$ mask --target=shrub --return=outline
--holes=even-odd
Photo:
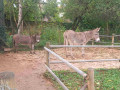
[[[65,30],[66,29],[62,26],[56,25],[57,26],[49,25],[51,26],[44,27],[44,29],[42,31],[40,42],[41,43],[37,44],[37,47],[41,47],[45,46],[46,42],[50,42],[52,44],[63,44],[64,40],[63,37],[63,33]]]
[[[13,35],[6,34],[7,36],[6,35],[7,39],[6,43],[10,48],[13,47]]]

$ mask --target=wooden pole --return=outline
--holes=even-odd
[[[58,47],[56,48],[65,47],[85,47],[94,48],[92,47],[101,48],[111,48],[120,47],[120,45],[116,45],[112,46],[113,45],[50,45],[51,48],[55,47],[54,48]]]
[[[93,68],[89,68],[88,71],[88,90],[95,90],[94,85],[94,69]]]
[[[46,64],[49,68],[50,66],[50,64],[49,61],[50,63],[49,58],[49,53],[50,52],[46,51]],[[47,48],[50,48],[50,42],[47,42],[46,45]]]
[[[115,34],[112,34],[112,45],[114,45],[114,40]]]
[[[94,45],[94,40],[92,40],[92,45]]]
[[[106,62],[115,61],[119,61],[120,63],[120,59],[98,59],[100,60],[97,59],[95,60],[66,60],[70,62],[68,63],[75,63],[88,62]],[[64,63],[63,61],[51,61],[50,64],[53,64]]]
[[[45,50],[49,52],[49,53],[53,55],[57,58],[62,61],[68,66],[74,70],[85,78],[87,75],[86,73],[81,70],[70,63],[66,60],[61,57],[57,54],[49,49],[45,47],[44,48]]]
[[[44,66],[47,68],[47,69],[56,80],[61,86],[64,90],[69,90],[59,78],[57,77],[47,65]]]

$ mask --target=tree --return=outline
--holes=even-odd
[[[18,1],[19,5],[19,9],[18,20],[17,29],[18,27],[18,34],[20,34],[23,28],[23,24],[22,15],[22,4],[21,0]]]
[[[27,20],[27,22],[34,21],[32,22],[36,21],[40,21],[41,19],[42,14],[39,8],[39,1],[42,1],[40,0],[4,0],[5,8],[5,19],[8,21],[10,21],[10,25],[10,26],[14,26],[12,27],[17,28],[19,25],[22,18],[22,21],[26,22]],[[21,17],[19,20],[19,16]],[[19,7],[23,6],[22,7],[22,8]],[[20,12],[20,13],[18,12],[19,10]],[[14,24],[15,22],[16,26]],[[19,1],[20,3],[17,2]],[[11,25],[12,24],[13,22],[13,25]],[[17,32],[19,31],[18,29]],[[21,23],[22,25],[22,22]]]
[[[88,12],[89,8],[89,0],[65,0],[67,1],[63,3],[65,3],[65,11],[64,9],[66,18],[68,18],[72,20],[73,22],[72,29],[75,30],[76,30],[76,29],[79,24],[83,19],[83,16],[86,15],[84,14]]]
[[[22,2],[23,8],[23,17],[25,14],[24,21],[40,21],[42,16],[42,13],[39,7],[40,1],[42,0],[24,0],[23,4]]]
[[[1,46],[5,45],[6,36],[5,32],[5,28],[4,15],[4,7],[3,0],[0,0],[0,48],[1,50]]]
[[[119,8],[120,4],[120,1],[118,0],[115,1],[111,0],[100,0],[98,1],[97,2],[97,6],[95,7],[99,10],[97,10],[97,14],[100,14],[97,16],[101,19],[98,21],[102,21],[100,22],[104,23],[104,28],[106,28],[106,33],[109,34],[110,32],[110,25],[112,29],[113,28],[115,28],[111,26],[115,26],[116,28],[117,24],[116,22],[120,22],[119,19],[120,21],[118,14],[116,13],[120,13],[120,6]],[[112,25],[113,24],[115,25]]]
[[[107,26],[107,29],[110,25],[111,26],[117,27],[120,22],[119,15],[120,17],[120,0],[114,0],[116,1],[112,0],[62,0],[65,2],[63,3],[64,7],[65,17],[71,19],[69,20],[73,21],[73,25],[72,26],[73,30],[77,30],[75,29],[80,25],[81,27],[88,28],[93,28],[101,26],[104,28]]]
[[[55,17],[55,16],[58,11],[58,9],[56,8],[58,8],[57,4],[57,0],[47,0],[47,1],[44,7],[44,15],[51,17]]]

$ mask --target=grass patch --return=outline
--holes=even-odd
[[[99,69],[95,70],[95,90],[120,90],[120,69],[108,69],[110,70],[104,69],[100,69],[98,70]],[[82,76],[81,76],[77,73],[76,72],[64,71],[53,71],[60,79],[68,88],[70,90],[80,90],[80,89],[83,84],[83,80]],[[49,72],[47,72],[43,75],[52,82],[57,89],[58,90],[63,90],[62,88],[56,81]]]

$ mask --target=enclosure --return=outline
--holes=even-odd
[[[53,73],[52,69],[54,70],[52,66],[57,66],[58,71],[59,70],[63,70],[61,69],[65,70],[69,70],[69,69],[67,66],[67,69],[65,67],[66,64],[68,66],[73,69],[72,72],[76,71],[79,75],[82,75],[85,81],[83,81],[83,86],[80,86],[79,90],[84,90],[87,86],[88,88],[88,90],[93,90],[95,89],[94,82],[95,82],[94,79],[94,69],[91,68],[105,68],[109,69],[112,68],[120,68],[120,62],[119,64],[120,60],[118,56],[117,58],[111,57],[109,59],[107,55],[107,58],[104,57],[106,56],[101,56],[103,57],[99,56],[102,55],[106,54],[109,55],[110,54],[110,50],[109,50],[110,48],[114,49],[115,47],[118,48],[120,47],[118,44],[118,46],[116,45],[112,46],[114,45],[50,45],[48,42],[45,48],[44,46],[44,50],[45,49],[47,53],[46,54],[46,65],[47,65],[46,67],[47,69],[57,81],[63,88],[63,89],[68,90],[74,90],[69,88],[69,89],[65,86],[63,82],[61,82],[59,78]],[[82,57],[80,60],[68,60],[68,58],[66,58],[66,56],[65,52],[62,52],[63,55],[59,54],[61,55],[56,54],[53,50],[55,49],[49,50],[52,48],[56,48],[54,47],[60,48],[65,47],[63,48],[68,47],[66,48],[76,47],[83,48],[81,47],[88,48],[84,51],[86,51],[90,50],[91,47],[92,52],[96,52],[94,54],[95,55],[91,57],[93,58],[92,60],[90,56],[93,54],[89,54],[88,60],[84,58],[82,55],[81,51],[78,51],[77,53],[79,53],[78,57],[76,58],[80,57],[78,58]],[[82,71],[81,72],[81,68],[80,66],[84,66],[84,69],[88,69],[88,73],[87,74]],[[57,59],[62,61],[54,61],[54,58],[59,58]],[[104,49],[101,53],[98,49],[99,47],[101,51],[102,49],[103,47]],[[61,63],[59,68],[58,70],[58,65],[56,64],[58,64]],[[79,64],[69,64],[71,63],[81,63]],[[108,53],[103,53],[105,52],[105,48],[106,49]],[[119,82],[117,86],[117,90],[119,87]],[[76,51],[80,49],[76,49],[74,53],[76,53]],[[87,53],[88,55],[88,52],[86,52],[85,56],[85,58]],[[86,68],[85,63],[87,63],[87,67]],[[65,57],[64,58],[61,56],[65,55]],[[110,67],[107,66],[109,63]],[[96,50],[97,50],[97,52],[93,51]],[[97,54],[97,53],[99,53],[98,57]],[[115,66],[115,67],[113,65],[114,62]],[[51,65],[51,64],[55,64],[56,65]],[[111,55],[115,54],[117,53],[114,53]],[[94,58],[97,57],[97,59]],[[112,88],[116,89],[113,87],[112,87]],[[52,55],[53,57],[50,56]],[[60,66],[63,65],[62,67]],[[118,70],[119,73],[119,69]],[[104,87],[103,89],[105,89]],[[113,53],[113,50],[112,51]],[[95,62],[97,63],[94,63]],[[79,66],[79,69],[78,67]],[[99,67],[96,67],[97,66]],[[71,72],[71,69],[70,70]],[[119,75],[118,76],[119,78]],[[49,79],[49,76],[48,77]]]
[[[46,66],[49,71],[49,69],[56,70],[57,73],[60,70],[68,70],[71,72],[75,72],[71,68],[80,73],[73,76],[83,75],[82,76],[85,82],[89,81],[91,79],[88,79],[89,75],[84,69],[92,68],[117,69],[119,70],[120,66],[119,60],[120,58],[120,27],[120,0],[115,0],[117,1],[111,0],[0,0],[0,89],[2,89],[9,86],[13,89],[22,90],[53,90],[57,89],[50,80],[47,80],[44,76],[46,72]],[[99,34],[101,41],[98,43],[92,40],[88,42],[88,46],[84,46],[85,50],[85,55],[86,56],[82,57],[81,48],[82,46],[64,46],[64,40],[63,33],[67,30],[72,30],[76,32],[82,32],[92,30],[96,28],[100,28]],[[39,34],[40,38],[40,43],[34,43],[35,45],[35,54],[30,54],[28,47],[23,45],[19,45],[18,53],[14,53],[14,47],[15,43],[13,42],[13,38],[14,34],[24,35],[31,37]],[[64,49],[66,47],[73,47],[74,60],[69,54],[66,58],[66,53]],[[115,76],[114,73],[120,74],[116,72],[108,72],[113,74],[116,81],[111,88],[112,89],[119,89],[120,85],[114,87],[114,84],[119,83],[118,76]],[[80,83],[79,89],[83,87],[90,86],[85,83]],[[93,80],[91,86],[96,85],[100,87],[99,82],[103,82],[101,81],[93,83]],[[46,42],[52,43],[46,47]],[[47,60],[46,57],[46,50],[50,52],[47,55]],[[72,68],[67,67],[64,63],[65,63]],[[8,82],[16,82],[12,87],[13,83]],[[62,82],[60,83],[67,89]],[[111,82],[111,80],[107,80],[107,82]],[[105,71],[100,72],[105,74]],[[60,59],[64,61],[59,61]],[[32,48],[34,45],[31,45]],[[56,55],[59,59],[56,58]],[[54,54],[55,56],[51,55]],[[70,51],[67,52],[70,53]],[[45,46],[45,51],[44,49]],[[67,83],[70,84],[72,83]]]

